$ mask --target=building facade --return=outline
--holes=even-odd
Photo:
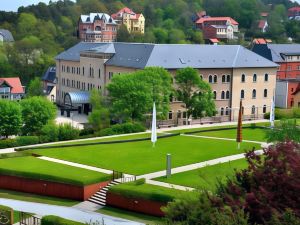
[[[204,37],[204,39],[216,39],[225,41],[228,40],[237,39],[236,35],[239,31],[238,26],[240,24],[230,17],[213,17],[203,16],[200,18],[195,22],[196,28],[202,30]]]
[[[300,20],[300,6],[296,6],[296,7],[289,8],[288,11],[288,15],[289,19],[293,19]]]
[[[91,13],[88,15],[81,15],[81,16],[78,23],[78,36],[81,41],[90,42],[112,42],[116,41],[118,24],[116,22],[112,17],[107,14],[103,13]]]
[[[116,13],[114,14],[112,14],[112,18],[120,25],[125,25],[130,33],[137,33],[144,34],[145,30],[145,18],[142,13],[138,14],[133,11],[133,10],[126,7],[124,8],[123,8]]]
[[[270,60],[280,65],[279,66],[277,72],[277,78],[276,99],[276,103],[278,107],[290,108],[295,106],[294,102],[294,98],[293,94],[300,83],[300,44],[255,44],[252,50],[258,54]]]
[[[22,86],[20,79],[17,77],[13,77],[9,78],[0,78],[0,99],[15,100],[19,100],[23,98],[25,94],[25,88],[26,87]]]
[[[244,118],[262,118],[264,113],[269,112],[272,99],[275,87],[277,64],[270,61],[248,50],[241,46],[234,45],[211,46],[213,45],[186,45],[119,43],[83,43],[83,42],[62,53],[56,57],[56,68],[58,81],[57,90],[57,104],[64,105],[65,97],[68,92],[88,92],[93,88],[100,89],[105,96],[107,94],[105,86],[111,81],[112,77],[119,74],[132,72],[143,69],[150,66],[156,66],[166,68],[173,76],[178,69],[189,67],[197,69],[200,77],[209,83],[215,96],[215,100],[218,116],[226,120],[237,120],[240,99],[243,99],[244,113]],[[184,118],[186,110],[183,103],[173,98],[169,115],[169,119],[173,119]]]

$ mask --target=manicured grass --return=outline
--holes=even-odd
[[[221,157],[227,156],[244,152],[245,150],[249,150],[253,147],[260,150],[260,145],[252,143],[242,143],[240,151],[237,148],[237,144],[233,141],[214,140],[194,137],[180,136],[159,139],[154,148],[152,147],[152,143],[149,141],[144,141],[127,143],[109,144],[74,147],[33,150],[34,153],[65,160],[84,164],[107,169],[115,170],[132,174],[139,175],[157,171],[164,170],[166,162],[166,154],[169,153],[172,155],[172,167],[176,167],[199,162]]]
[[[266,129],[260,128],[243,128],[242,130],[242,134],[243,140],[249,140],[254,141],[265,142],[266,140]],[[236,129],[232,129],[228,130],[221,130],[213,131],[201,132],[193,134],[194,135],[204,136],[215,137],[225,138],[236,139],[237,131]]]
[[[165,203],[172,201],[175,199],[183,197],[188,195],[189,196],[197,196],[197,192],[191,192],[178,190],[176,189],[163,187],[144,183],[140,182],[143,180],[138,180],[134,182],[125,183],[118,185],[110,187],[109,192],[121,195],[124,197],[142,199],[155,201]]]
[[[12,191],[10,190],[0,189],[0,198],[4,198],[18,200],[30,202],[43,203],[52,205],[67,206],[72,206],[77,204],[80,202],[73,200],[65,199],[52,197],[37,195],[28,193]]]
[[[242,159],[229,162],[206,167],[195,170],[190,171],[176,174],[170,176],[170,178],[162,177],[155,179],[156,180],[168,183],[197,188],[206,190],[215,191],[217,185],[219,181],[223,183],[227,181],[227,179],[233,177],[235,173],[235,169],[238,170],[244,169],[247,167],[247,163],[245,159]]]
[[[4,159],[0,159],[0,174],[24,177],[41,180],[58,182],[82,186],[99,182],[109,180],[110,176],[106,174],[104,174],[97,172],[56,163],[43,160],[33,157],[30,156],[26,157],[20,157]]]
[[[237,126],[237,122],[236,125],[222,125],[222,123],[220,123],[220,125],[208,127],[206,127],[190,128],[178,130],[168,131],[168,133],[179,133],[194,132],[207,130],[211,130],[223,128],[236,128]],[[266,127],[270,126],[270,123],[268,122],[255,123],[255,121],[252,122],[254,123],[244,124],[243,125],[244,128],[248,128],[252,126],[251,124],[255,124],[257,126],[266,126]]]
[[[143,214],[133,212],[116,208],[106,206],[106,207],[97,210],[97,212],[107,215],[125,219],[142,223],[149,225],[154,225],[165,224],[163,223],[164,219],[163,218],[151,216]]]

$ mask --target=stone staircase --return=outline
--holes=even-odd
[[[105,206],[106,204],[106,198],[107,192],[110,187],[121,183],[121,182],[114,180],[115,181],[111,181],[108,185],[101,189],[92,196],[86,201],[88,201],[101,206]]]

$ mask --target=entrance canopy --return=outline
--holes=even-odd
[[[69,92],[65,94],[64,101],[64,105],[67,106],[71,106],[69,107],[85,104],[89,104],[90,100],[90,93],[85,91],[80,91],[78,92]]]

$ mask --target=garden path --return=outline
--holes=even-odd
[[[99,213],[83,210],[71,207],[58,206],[38,203],[28,202],[16,200],[6,199],[0,198],[1,205],[7,206],[14,209],[14,210],[32,213],[40,216],[53,215],[80,222],[84,223],[100,221],[98,222],[102,222],[103,220],[106,225],[139,225],[144,224],[136,222],[115,217],[109,216]]]

